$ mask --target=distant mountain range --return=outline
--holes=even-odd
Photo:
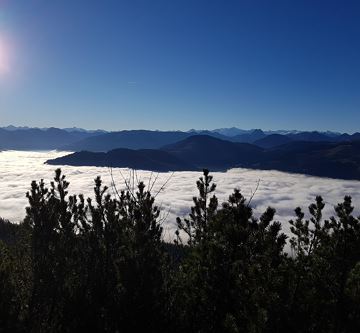
[[[0,149],[5,150],[43,150],[56,149],[65,144],[69,144],[89,137],[93,135],[97,135],[96,133],[82,132],[71,132],[64,130],[55,128],[43,129],[37,129],[33,128],[25,129],[15,129],[7,130],[3,128],[0,128]]]
[[[165,145],[171,144],[187,138],[194,135],[207,135],[220,139],[234,142],[251,143],[263,148],[272,148],[293,141],[332,142],[352,141],[360,140],[360,133],[356,133],[352,135],[333,132],[319,132],[279,131],[263,131],[260,129],[248,130],[244,130],[236,128],[225,128],[214,130],[164,131],[134,130],[127,130],[112,132],[108,132],[101,130],[87,130],[75,127],[63,129],[55,128],[42,128],[16,127],[11,125],[6,127],[0,128],[0,149],[38,150],[45,149],[52,149],[72,151],[79,151],[83,150],[105,152],[118,148],[139,149],[158,149]]]
[[[23,130],[27,130],[36,129],[44,131],[48,130],[55,127],[43,128],[34,128],[26,126],[18,126],[8,125],[10,126],[0,127],[0,129],[2,129],[10,131]],[[64,130],[68,132],[82,132],[99,134],[102,133],[106,133],[107,131],[99,129],[95,130],[89,130],[81,128],[76,127],[72,127],[70,128],[65,128],[61,129]]]
[[[53,164],[58,164],[126,167],[158,171],[195,170],[203,168],[209,168],[213,170],[224,170],[235,167],[242,167],[262,169],[272,169],[321,176],[349,179],[360,179],[360,147],[360,133],[353,134],[330,132],[321,132],[277,131],[267,132],[260,129],[248,130],[243,130],[235,128],[225,128],[211,131],[207,130],[173,131],[128,130],[113,132],[107,132],[100,130],[90,131],[77,128],[60,129],[56,128],[45,128],[45,129],[9,126],[0,130],[0,150],[48,150],[53,149],[79,152],[47,162]]]
[[[251,131],[233,136],[227,136],[217,132],[204,130],[200,131],[191,131],[187,132],[175,131],[158,131],[138,130],[111,132],[85,138],[82,140],[58,147],[60,150],[75,151],[79,151],[83,150],[105,152],[117,148],[140,149],[158,149],[165,145],[171,144],[195,135],[207,135],[215,138],[238,143],[251,143],[263,148],[272,148],[293,141],[324,142],[343,142],[360,140],[360,133],[356,133],[352,135],[346,134],[341,134],[313,132],[303,132],[283,134],[267,134],[259,128]]]

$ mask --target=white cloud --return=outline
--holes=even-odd
[[[316,195],[322,195],[327,204],[324,213],[325,217],[333,215],[333,207],[342,200],[345,195],[351,195],[358,214],[360,206],[360,181],[352,181],[338,180],[272,171],[265,171],[245,169],[233,169],[226,172],[216,172],[212,174],[217,185],[216,193],[220,201],[225,200],[231,193],[235,187],[240,189],[248,199],[256,188],[258,180],[260,180],[259,186],[252,201],[256,215],[260,215],[269,205],[277,209],[276,220],[282,221],[284,232],[288,233],[289,229],[288,220],[294,217],[293,211],[298,206],[306,209],[314,200]],[[31,181],[43,178],[47,184],[53,179],[55,167],[44,164],[47,159],[65,155],[60,152],[30,152],[6,151],[0,153],[0,216],[15,222],[20,221],[24,218],[27,201],[25,194],[30,188]],[[192,203],[192,197],[197,194],[196,187],[196,181],[202,173],[196,172],[175,172],[164,189],[157,197],[157,204],[163,208],[163,216],[167,216],[164,226],[166,239],[174,239],[175,221],[176,216],[183,216],[187,214]],[[70,194],[77,194],[82,193],[87,196],[92,196],[94,178],[100,174],[106,186],[111,184],[111,177],[108,168],[61,166],[62,170],[70,184]],[[113,173],[118,189],[124,189],[124,182],[120,172],[127,177],[131,174],[128,169],[119,169],[114,168]],[[160,173],[154,188],[154,193],[158,191],[172,173]],[[137,171],[138,177],[148,183],[151,172],[145,171]]]

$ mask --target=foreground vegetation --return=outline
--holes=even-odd
[[[213,193],[216,187],[206,169],[197,183],[199,192],[188,219],[177,219],[178,230],[173,244],[164,242],[159,210],[151,193],[140,182],[135,192],[129,188],[111,197],[99,178],[95,180],[95,200],[86,199],[82,196],[68,196],[68,183],[59,169],[49,189],[43,181],[33,182],[27,195],[29,202],[24,222],[18,226],[0,219],[0,332],[279,332],[360,332],[360,220],[352,215],[353,209],[350,196],[335,207],[336,217],[323,221],[324,200],[320,197],[309,207],[309,220],[299,207],[295,211],[296,217],[290,222],[292,235],[288,240],[281,230],[281,223],[273,221],[275,211],[269,207],[258,220],[254,218],[251,206],[238,190],[234,190],[227,201],[220,206]],[[287,240],[291,248],[291,254],[284,250]]]

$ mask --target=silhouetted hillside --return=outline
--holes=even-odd
[[[257,161],[261,158],[262,148],[246,143],[236,143],[227,141],[204,135],[196,135],[171,145],[164,146],[162,149],[170,153],[183,160],[189,161],[200,168],[210,168],[214,170],[222,170],[234,167],[244,166]]]
[[[113,150],[106,153],[102,152],[92,152],[84,151],[78,152],[47,161],[46,164],[57,165],[86,166],[109,167],[118,167],[165,172],[170,171],[198,170],[195,166],[191,164],[181,160],[174,156],[164,151],[147,149],[139,150],[133,150],[122,148]]]
[[[118,149],[103,153],[79,152],[48,161],[49,164],[61,165],[92,166],[105,166],[122,167],[158,171],[170,171],[193,170],[207,168],[214,170],[225,170],[236,167],[242,167],[258,169],[270,169],[327,177],[346,179],[360,179],[360,141],[339,143],[295,141],[265,150],[255,145],[244,143],[237,143],[219,139],[205,135],[195,135],[170,145],[166,145],[159,150],[144,149],[140,150]]]
[[[133,130],[129,131],[125,131],[113,132],[100,135],[95,137],[91,137],[72,144],[61,147],[61,149],[72,151],[88,150],[89,151],[103,152],[118,148],[139,149],[157,149],[164,145],[176,142],[192,135],[190,133],[175,131],[163,131]]]
[[[265,152],[263,160],[256,166],[262,169],[272,169],[276,170],[300,173],[324,177],[347,179],[360,179],[360,142],[350,142],[332,143],[320,142],[316,143],[312,142],[293,142]]]
[[[189,132],[193,134],[191,135],[205,135],[209,136],[223,140],[232,141],[232,138],[226,135],[219,133],[215,131],[203,130],[199,131],[191,131]]]
[[[254,144],[260,147],[265,148],[271,148],[285,144],[286,144],[293,141],[292,139],[285,135],[277,134],[272,134],[254,142]]]

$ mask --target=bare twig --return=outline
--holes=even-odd
[[[257,184],[255,189],[251,195],[247,205],[248,208],[250,206],[251,202],[253,199],[255,195],[258,190],[260,183],[260,181],[262,180],[258,179]]]
[[[113,170],[110,166],[109,169],[109,170],[111,178],[111,186],[114,192],[114,193],[118,198],[119,199],[120,199],[120,195],[116,186],[113,175]]]
[[[154,197],[155,199],[159,193],[165,189],[165,187],[171,179],[173,177],[174,173],[174,171],[168,178],[165,182],[155,194]]]
[[[151,170],[150,176],[148,182],[147,190],[148,189],[149,191],[150,187],[150,183],[152,178],[153,173]]]
[[[119,172],[121,176],[122,177],[125,184],[125,186],[127,190],[135,201],[135,202],[139,202],[138,201],[135,196],[134,193],[134,189],[131,189],[131,176],[130,174],[130,179],[128,182],[122,173],[120,169]]]
[[[151,192],[153,188],[156,183],[159,176],[159,173],[157,173],[154,179],[154,181],[153,181],[149,190],[149,192]]]

